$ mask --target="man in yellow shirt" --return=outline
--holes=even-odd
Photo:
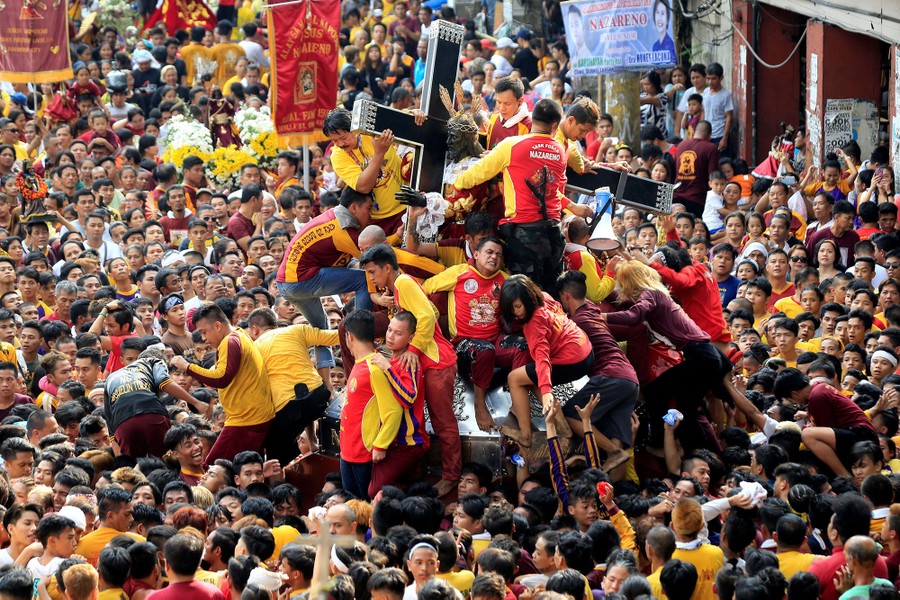
[[[777,523],[775,539],[777,546],[776,554],[779,564],[779,568],[787,581],[795,574],[807,571],[812,563],[819,559],[824,558],[810,553],[804,553],[799,551],[806,539],[807,527],[805,521],[796,514],[789,513],[780,517]]]
[[[208,369],[189,363],[181,356],[174,357],[170,363],[174,368],[186,371],[201,384],[219,389],[220,401],[226,416],[225,425],[206,458],[203,466],[207,467],[220,458],[232,459],[238,453],[246,450],[261,451],[275,414],[270,383],[261,354],[247,333],[240,329],[233,328],[223,311],[212,302],[205,302],[193,314],[193,322],[207,343],[217,348],[217,361],[214,369]]]
[[[214,59],[211,50],[202,44],[207,31],[202,27],[192,27],[190,32],[191,42],[181,49],[181,56],[185,63],[187,86],[192,87],[200,84],[201,70],[209,65],[210,61]]]
[[[14,122],[7,118],[2,118],[0,121],[0,143],[11,146],[14,148],[16,154],[15,159],[18,161],[28,158],[28,155],[25,143],[20,140],[19,135],[19,131]]]
[[[216,28],[217,43],[210,49],[212,57],[217,64],[213,82],[223,90],[223,94],[230,95],[230,90],[222,86],[231,78],[236,75],[236,64],[239,59],[245,56],[245,51],[238,43],[231,40],[233,28],[231,24],[227,22],[219,22]]]
[[[697,571],[698,579],[691,600],[718,600],[713,588],[716,575],[724,564],[724,555],[720,547],[701,543],[699,535],[705,524],[700,504],[692,498],[684,498],[678,502],[672,512],[672,524],[676,538],[676,549],[671,557],[692,564]],[[661,581],[665,579],[661,572]]]
[[[664,526],[655,526],[648,532],[645,544],[646,553],[651,562],[651,573],[647,578],[650,583],[653,596],[659,600],[665,600],[666,596],[661,589],[660,576],[663,566],[671,559],[676,547],[676,539],[674,533],[668,528]]]
[[[98,517],[100,519],[98,528],[81,538],[75,553],[83,556],[90,564],[96,567],[101,552],[113,538],[119,535],[126,535],[140,542],[146,541],[143,536],[129,532],[133,520],[132,495],[124,489],[109,486],[99,492]]]
[[[269,308],[254,309],[248,319],[248,331],[260,352],[270,381],[276,417],[269,434],[268,453],[271,458],[275,458],[285,465],[297,456],[296,437],[305,429],[313,452],[317,447],[317,440],[312,422],[321,416],[331,398],[330,379],[330,366],[317,370],[309,357],[309,348],[317,346],[336,346],[339,342],[338,330],[323,330],[307,325],[294,325],[277,329],[276,323],[277,315]],[[307,392],[298,394],[294,386],[304,385]]]
[[[400,225],[405,207],[395,197],[401,186],[401,160],[393,145],[395,135],[388,129],[376,138],[351,132],[351,112],[340,107],[328,114],[323,125],[323,132],[334,144],[331,160],[334,171],[346,185],[358,192],[365,194],[372,193],[375,202],[372,214],[372,223],[380,226],[389,234],[395,233]]]

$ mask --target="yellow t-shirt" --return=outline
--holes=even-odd
[[[659,600],[664,600],[668,597],[663,593],[660,581],[660,576],[662,567],[660,567],[646,578],[650,584],[653,596]]]
[[[375,220],[393,216],[405,210],[405,206],[399,203],[395,197],[402,183],[401,172],[401,159],[394,148],[390,148],[385,155],[379,175],[372,191],[375,201],[372,217]],[[359,177],[371,159],[374,154],[374,141],[371,136],[360,135],[360,147],[348,152],[339,148],[334,148],[331,160],[334,171],[349,187],[356,189]]]
[[[800,304],[796,302],[793,297],[787,297],[779,300],[774,304],[776,311],[783,312],[788,317],[792,319],[796,318],[800,314],[804,311]]]
[[[676,549],[672,558],[691,563],[697,571],[698,581],[690,600],[718,600],[713,588],[716,575],[724,564],[724,555],[721,548],[707,544],[702,544],[698,548],[690,550]]]
[[[789,580],[795,573],[807,571],[815,558],[815,554],[803,553],[796,551],[781,552],[776,554],[779,564],[779,568],[786,579]]]
[[[468,598],[475,576],[474,572],[467,570],[462,570],[458,572],[436,573],[435,577],[447,581],[452,587],[460,592],[464,598]]]
[[[297,383],[304,383],[311,392],[324,384],[309,355],[308,348],[312,346],[334,346],[339,344],[338,330],[321,330],[308,325],[293,325],[286,328],[281,328],[266,332],[256,340],[256,345],[262,356],[269,378],[275,410],[279,411],[295,398],[294,387]]]
[[[129,596],[126,594],[122,588],[112,588],[103,591],[99,593],[98,600],[129,600]]]
[[[219,388],[220,402],[226,414],[225,426],[250,426],[265,423],[274,419],[275,413],[270,383],[261,354],[249,336],[241,329],[234,329],[231,334],[227,335],[217,347],[217,362],[213,369],[207,369],[195,364],[189,365],[189,371],[194,378],[204,385]]]
[[[78,545],[75,553],[81,555],[92,565],[96,567],[99,555],[102,551],[114,537],[121,535],[125,535],[134,539],[140,542],[147,541],[142,535],[129,532],[122,532],[109,527],[102,527],[82,537]]]

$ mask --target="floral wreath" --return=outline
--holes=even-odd
[[[16,185],[22,196],[27,201],[32,201],[46,198],[48,193],[48,187],[44,179],[37,174],[33,175],[33,179],[37,181],[37,190],[33,189],[26,184],[26,180],[24,174],[20,172],[16,177]]]

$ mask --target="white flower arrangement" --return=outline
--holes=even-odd
[[[110,26],[115,28],[121,37],[123,36],[127,27],[134,25],[136,11],[134,2],[126,0],[99,0],[97,24],[100,28]]]
[[[262,168],[271,168],[275,166],[275,157],[278,152],[277,136],[269,107],[254,108],[244,105],[240,110],[236,112],[234,121],[245,151],[256,159]]]
[[[168,121],[165,133],[162,140],[163,150],[174,150],[184,147],[190,147],[209,155],[214,151],[210,130],[200,122],[187,118],[182,115],[175,115]]]

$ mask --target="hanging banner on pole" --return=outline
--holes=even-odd
[[[15,83],[52,83],[73,78],[69,48],[67,3],[51,0],[8,0],[4,3],[0,2],[0,80]]]
[[[673,17],[671,0],[573,0],[561,4],[571,65],[569,73],[572,77],[588,76],[625,71],[636,71],[670,67],[676,63],[676,53],[673,34]]]
[[[272,72],[271,87],[274,126],[280,138],[286,138],[294,144],[311,141],[310,135],[316,134],[320,136],[325,117],[336,105],[338,82],[337,56],[339,52],[340,0],[286,0],[268,4],[268,32]]]

